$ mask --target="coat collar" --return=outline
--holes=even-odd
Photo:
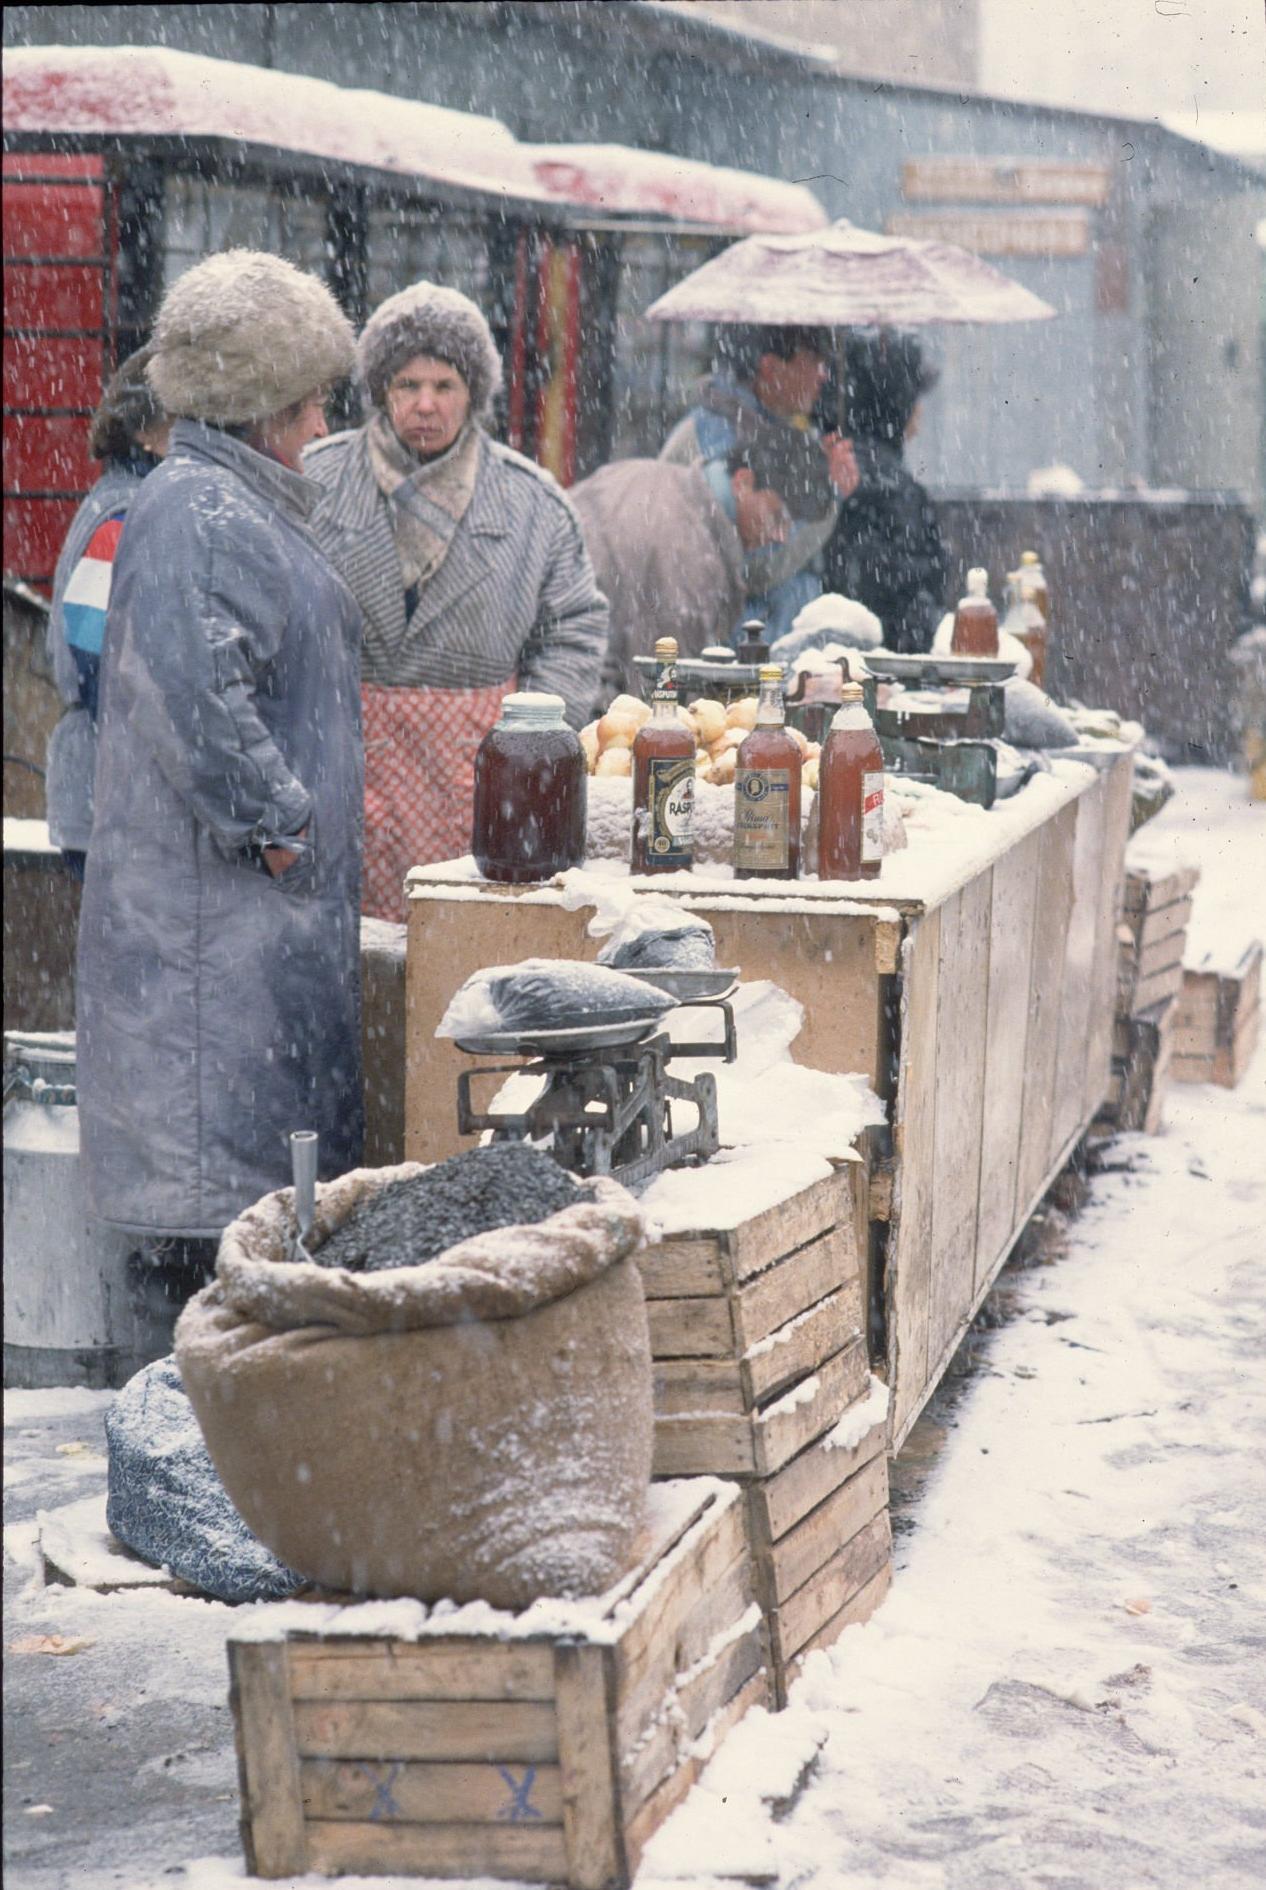
[[[370,533],[379,524],[384,508],[383,498],[371,467],[366,427],[357,430],[345,455],[337,477],[329,489],[329,505],[344,531]],[[504,536],[507,530],[504,473],[486,434],[479,428],[480,457],[474,493],[462,523],[462,529],[478,536]]]
[[[172,428],[170,452],[206,460],[231,470],[257,495],[300,522],[306,525],[322,494],[319,486],[306,476],[285,466],[223,430],[198,421],[178,420]]]

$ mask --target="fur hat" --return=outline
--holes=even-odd
[[[388,383],[407,361],[422,354],[447,362],[462,376],[470,395],[472,415],[479,421],[486,417],[502,380],[502,364],[486,319],[475,303],[459,291],[422,280],[388,298],[372,315],[362,331],[357,350],[358,373],[375,407],[384,408]]]
[[[138,435],[161,425],[167,417],[146,377],[147,364],[152,357],[152,347],[148,344],[125,358],[107,384],[92,420],[89,435],[89,450],[95,459],[126,458],[136,445]]]
[[[170,415],[227,426],[260,421],[284,410],[323,385],[349,374],[354,357],[354,332],[329,290],[318,278],[274,254],[236,248],[210,257],[185,272],[166,293],[153,332],[149,382]]]

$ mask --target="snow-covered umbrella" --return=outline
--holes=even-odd
[[[824,228],[794,235],[758,234],[742,239],[683,279],[654,302],[646,313],[654,320],[809,326],[823,328],[872,326],[904,328],[943,323],[1000,323],[1048,319],[1057,313],[1051,305],[966,249],[945,242],[871,232],[842,219]]]

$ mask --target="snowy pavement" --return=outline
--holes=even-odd
[[[949,1409],[947,1440],[897,1542],[897,1580],[880,1613],[811,1661],[785,1715],[750,1714],[646,1855],[636,1890],[709,1889],[742,1873],[793,1890],[1028,1890],[1248,1890],[1266,1878],[1266,1042],[1239,1089],[1172,1088],[1160,1136],[1120,1138],[1059,1260],[1011,1275],[1006,1296],[1017,1315],[978,1344],[978,1366]],[[6,1653],[6,1859],[13,1890],[216,1889],[243,1882],[223,1643],[229,1608],[160,1594],[103,1596],[36,1585],[32,1560],[33,1516],[102,1488],[102,1395],[82,1393],[6,1394],[6,1649],[56,1634],[80,1651]],[[1266,936],[1266,809],[1246,806],[1241,783],[1209,771],[1183,771],[1178,798],[1149,832],[1195,854],[1205,866],[1204,904],[1245,935]],[[808,1786],[781,1819],[764,1807],[816,1750]]]

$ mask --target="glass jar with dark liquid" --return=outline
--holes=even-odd
[[[539,882],[584,861],[587,803],[587,766],[579,737],[565,724],[563,698],[547,694],[515,693],[503,698],[500,721],[485,736],[475,757],[472,850],[481,873],[489,880],[512,883]]]

